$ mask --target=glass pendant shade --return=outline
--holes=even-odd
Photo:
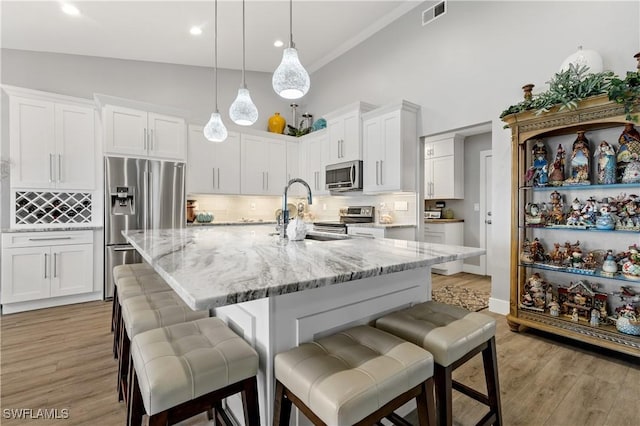
[[[258,111],[250,96],[249,90],[244,87],[239,88],[237,97],[231,105],[229,109],[229,115],[233,122],[239,125],[245,126],[249,126],[255,123],[258,118]]]
[[[212,142],[222,142],[227,139],[228,134],[227,130],[222,121],[221,115],[217,111],[211,114],[210,119],[204,128],[203,132],[206,139]]]
[[[296,99],[300,98],[306,94],[310,87],[310,79],[307,72],[299,60],[296,48],[289,47],[284,49],[281,63],[275,71],[272,78],[272,84],[275,91],[278,95],[286,99]]]

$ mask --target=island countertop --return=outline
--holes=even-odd
[[[281,240],[278,235],[272,235],[274,226],[226,226],[144,231],[123,231],[123,235],[141,255],[155,269],[192,309],[207,309],[341,283],[422,267],[484,254],[484,249],[400,240],[357,238],[329,241],[302,240],[298,241]]]

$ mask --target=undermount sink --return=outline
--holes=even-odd
[[[306,234],[305,239],[309,240],[324,241],[336,241],[343,240],[351,238],[344,234],[340,234],[320,233],[315,232]]]

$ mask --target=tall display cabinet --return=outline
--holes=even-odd
[[[537,115],[531,110],[502,117],[512,131],[512,208],[510,311],[507,320],[511,329],[516,332],[525,326],[632,355],[640,358],[640,337],[636,328],[631,334],[619,331],[615,317],[624,306],[640,306],[640,275],[623,274],[621,266],[625,263],[620,256],[640,243],[640,183],[621,183],[619,177],[614,183],[600,184],[598,177],[599,157],[594,155],[603,140],[619,149],[620,137],[627,122],[623,106],[610,101],[603,95],[581,101],[577,109],[560,111],[555,107],[551,111]],[[580,132],[584,132],[589,150],[588,181],[572,179],[571,161],[573,145]],[[605,211],[617,206],[619,219],[612,230],[597,229],[594,224]],[[550,179],[560,144],[565,152],[563,181]],[[536,146],[546,148],[546,163],[536,169],[533,156]],[[603,265],[609,250],[617,262],[617,272],[606,272],[612,264]],[[620,211],[626,203],[637,208],[635,212]],[[538,172],[546,173],[545,177],[535,176]]]

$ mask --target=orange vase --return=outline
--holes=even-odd
[[[286,123],[285,119],[280,116],[279,112],[275,112],[274,115],[269,118],[268,123],[268,131],[274,133],[283,134]]]

